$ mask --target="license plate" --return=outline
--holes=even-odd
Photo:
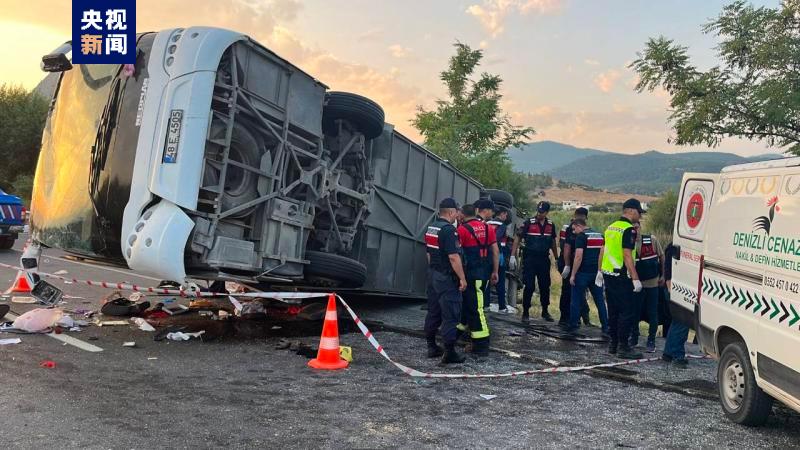
[[[182,124],[183,110],[172,110],[170,116],[165,144],[164,152],[162,162],[165,163],[175,163],[177,159],[178,149]]]

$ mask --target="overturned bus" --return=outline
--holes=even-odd
[[[32,197],[32,231],[34,241],[89,258],[107,261],[167,280],[228,279],[247,283],[288,284],[349,288],[399,295],[424,297],[425,263],[423,238],[425,227],[433,219],[438,200],[449,195],[464,203],[479,198],[483,187],[447,163],[393,130],[379,105],[359,95],[327,91],[327,86],[241,33],[215,28],[193,27],[138,34],[136,65],[71,65],[69,43],[43,58],[43,69],[59,76],[45,128]]]

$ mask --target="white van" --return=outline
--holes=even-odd
[[[736,423],[758,425],[766,421],[775,398],[800,413],[800,157],[727,167],[719,174],[686,173],[683,178],[674,232],[675,253],[671,294],[673,317],[693,325],[703,350],[719,360],[717,377],[721,401],[725,414]]]

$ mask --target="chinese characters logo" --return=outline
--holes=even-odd
[[[73,41],[72,62],[78,64],[134,64],[136,52],[135,31],[135,0],[73,0],[72,5],[72,35]]]

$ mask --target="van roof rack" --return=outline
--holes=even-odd
[[[724,167],[721,172],[724,173],[738,172],[742,171],[757,170],[780,168],[800,166],[800,157],[789,157],[785,158],[749,163]]]

